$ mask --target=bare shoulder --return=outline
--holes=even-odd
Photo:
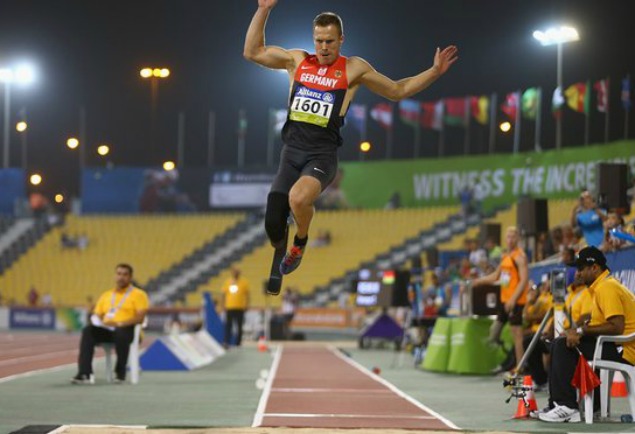
[[[354,82],[358,80],[361,76],[370,71],[374,71],[374,68],[367,61],[360,57],[356,56],[352,56],[347,58],[347,73],[349,82]]]
[[[347,67],[348,71],[361,71],[362,73],[373,69],[369,62],[362,58],[357,56],[352,56],[347,58]]]
[[[297,65],[303,61],[306,57],[308,57],[309,53],[303,50],[299,49],[290,49],[288,51],[295,63]]]

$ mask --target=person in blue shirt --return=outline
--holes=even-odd
[[[603,244],[604,234],[603,222],[608,218],[605,211],[599,208],[595,200],[588,190],[583,190],[580,195],[579,202],[572,210],[571,219],[571,223],[572,227],[579,227],[581,230],[588,246],[599,247]]]

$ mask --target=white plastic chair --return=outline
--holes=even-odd
[[[140,342],[141,330],[147,327],[147,315],[142,324],[135,325],[134,330],[134,335],[132,343],[130,345],[130,350],[128,358],[128,363],[130,370],[130,380],[131,384],[136,384],[139,382],[140,366],[139,360],[140,352]],[[103,348],[105,354],[106,378],[108,382],[113,382],[113,366],[112,355],[114,348],[114,344],[110,343],[103,343],[99,345]]]
[[[600,381],[601,417],[604,418],[608,417],[610,406],[610,392],[615,371],[622,372],[627,387],[629,404],[631,416],[635,419],[635,391],[633,385],[635,385],[635,366],[628,364],[605,360],[601,359],[603,344],[607,342],[622,343],[632,341],[635,337],[635,332],[628,335],[611,336],[605,335],[598,336],[593,358],[590,363],[592,368],[600,370]],[[593,423],[593,393],[585,395],[585,421],[588,425]]]

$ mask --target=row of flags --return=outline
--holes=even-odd
[[[445,125],[454,126],[466,126],[472,117],[480,125],[488,125],[490,118],[491,96],[481,96],[455,97],[441,99],[433,102],[422,102],[411,99],[405,99],[399,102],[398,107],[399,118],[406,125],[440,131]],[[366,133],[368,115],[385,129],[392,129],[395,120],[393,103],[381,102],[369,109],[365,104],[351,104],[345,120],[362,134]],[[552,111],[555,118],[559,117],[565,104],[573,111],[586,114],[590,113],[591,86],[589,82],[578,82],[567,87],[563,92],[559,87],[554,90],[552,101]],[[537,118],[541,97],[541,88],[532,87],[525,90],[508,93],[500,106],[501,111],[511,120],[515,120],[519,109],[523,118],[533,120]],[[596,95],[596,108],[598,112],[607,113],[609,109],[609,78],[596,81],[593,85]],[[270,124],[272,132],[279,133],[284,125],[287,115],[287,109],[270,109]],[[622,80],[621,100],[624,110],[629,111],[631,107],[630,79],[626,78]]]
[[[542,91],[540,87],[531,87],[527,89],[507,93],[499,102],[497,94],[487,95],[443,98],[436,101],[420,101],[412,99],[404,99],[399,102],[395,112],[395,104],[388,102],[382,102],[370,107],[364,104],[351,104],[346,116],[346,123],[358,131],[362,140],[367,139],[368,118],[372,119],[386,131],[386,157],[391,158],[394,126],[397,118],[404,124],[414,128],[414,157],[418,158],[421,141],[420,129],[434,130],[439,132],[439,156],[444,154],[444,130],[446,125],[465,128],[464,147],[466,155],[469,151],[470,141],[469,127],[472,122],[485,126],[489,125],[489,141],[490,153],[494,148],[495,134],[494,132],[499,110],[514,124],[514,153],[519,149],[521,123],[523,119],[535,121],[535,149],[540,150]],[[589,117],[591,113],[591,97],[595,91],[595,109],[605,115],[605,141],[608,141],[609,123],[609,98],[610,80],[606,78],[591,83],[590,81],[573,83],[564,89],[556,87],[551,98],[552,114],[560,125],[563,110],[565,106],[571,110],[585,115],[584,144],[589,142]],[[269,114],[268,161],[273,157],[274,142],[279,135],[287,119],[287,109],[270,109]],[[628,115],[631,108],[630,77],[628,76],[621,81],[621,103],[626,113],[625,118],[624,137],[628,137]]]
[[[399,101],[398,108],[399,119],[405,124],[414,127],[422,127],[426,129],[441,130],[445,125],[465,127],[473,118],[478,124],[488,125],[491,114],[491,97],[486,95],[476,96],[444,98],[433,102],[421,102],[411,99]],[[589,82],[579,82],[568,86],[563,92],[559,87],[554,90],[552,101],[553,116],[560,117],[565,103],[571,110],[589,115],[592,88]],[[511,120],[516,120],[518,109],[524,119],[535,120],[538,114],[541,97],[541,88],[533,87],[525,90],[508,93],[500,105],[501,111]],[[391,103],[382,102],[372,107],[369,112],[371,118],[385,129],[392,129],[395,121],[393,106]],[[596,81],[593,85],[596,95],[596,110],[604,114],[609,111],[609,78]],[[362,133],[366,131],[367,106],[360,104],[352,104],[347,115],[347,121]],[[629,111],[631,107],[630,86],[630,79],[626,78],[622,81],[622,90],[621,99],[624,110]]]

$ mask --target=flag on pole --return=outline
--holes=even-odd
[[[579,390],[579,400],[584,399],[585,395],[593,392],[593,390],[601,384],[600,378],[595,374],[594,370],[590,367],[588,362],[577,347],[576,348],[579,354],[578,362],[571,381],[571,385]]]
[[[609,108],[608,101],[609,79],[603,79],[594,83],[594,88],[596,92],[597,98],[597,109],[599,112],[606,113]]]
[[[467,125],[466,108],[466,97],[455,97],[453,98],[447,98],[444,100],[445,106],[445,111],[444,120],[446,124],[454,126],[459,126],[464,127]]]
[[[479,96],[475,96],[471,97],[471,115],[479,124],[483,125],[487,125],[489,121],[489,100],[488,96],[483,95]]]
[[[429,129],[440,131],[443,126],[443,102],[444,101],[440,100],[436,102],[425,102],[421,103],[422,114],[421,117],[421,124],[424,128]]]
[[[589,100],[588,83],[583,82],[575,83],[567,88],[564,93],[566,98],[567,105],[573,110],[580,113],[589,114]]]
[[[393,108],[391,104],[387,103],[379,103],[373,107],[370,113],[371,118],[378,122],[383,128],[388,130],[392,129],[393,123]]]
[[[630,82],[630,78],[631,77],[627,76],[622,81],[621,102],[622,100],[623,107],[625,111],[630,111],[631,105]]]
[[[365,138],[366,131],[367,113],[367,106],[362,104],[351,104],[348,111],[346,116],[346,120],[352,124],[358,131],[363,138]]]
[[[539,100],[538,96],[539,92],[538,88],[532,87],[525,90],[522,95],[522,100],[521,104],[522,112],[523,117],[530,119],[536,119],[537,115]]]
[[[505,100],[501,105],[501,109],[509,118],[515,122],[517,118],[517,111],[519,108],[519,92],[512,92],[507,94]]]
[[[562,89],[559,85],[554,91],[552,99],[552,112],[555,118],[557,119],[561,117],[561,108],[564,103],[564,98],[562,93]]]
[[[421,106],[419,102],[415,100],[411,99],[405,99],[400,101],[399,102],[399,114],[402,122],[410,126],[417,127],[420,122],[419,122],[421,111]]]

